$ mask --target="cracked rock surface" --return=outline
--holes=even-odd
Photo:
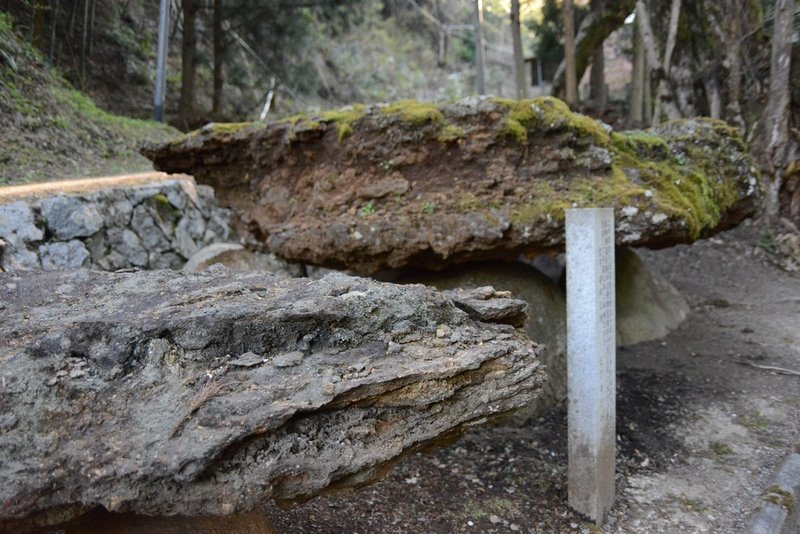
[[[111,511],[155,515],[226,515],[246,511],[269,499],[285,502],[302,501],[328,489],[359,485],[378,477],[392,460],[498,414],[526,405],[540,394],[545,373],[536,356],[542,349],[503,319],[518,325],[523,303],[485,288],[445,295],[420,285],[398,286],[333,273],[319,280],[281,278],[265,273],[234,274],[214,266],[198,275],[163,271],[105,273],[92,271],[0,273],[0,458],[0,529],[17,529],[59,523],[100,505]]]
[[[222,206],[232,208],[236,229],[250,248],[271,252],[286,260],[365,274],[408,268],[442,270],[451,265],[484,260],[514,260],[521,254],[532,256],[564,250],[564,210],[573,207],[616,207],[616,242],[620,246],[660,248],[689,242],[736,225],[755,211],[759,194],[758,175],[739,132],[720,121],[701,119],[674,121],[646,131],[615,132],[608,126],[572,111],[561,101],[548,97],[519,101],[489,98],[471,98],[439,106],[417,102],[357,106],[269,123],[211,124],[172,142],[143,150],[159,170],[192,174],[199,182],[213,186]]]

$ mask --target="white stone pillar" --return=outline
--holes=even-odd
[[[615,485],[615,431],[616,353],[614,246],[614,216],[612,208],[566,209],[567,295],[568,409],[568,493],[570,506],[600,524],[614,501]]]

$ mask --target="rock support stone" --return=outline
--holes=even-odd
[[[389,462],[468,426],[532,402],[540,393],[545,374],[536,356],[541,349],[510,323],[519,324],[525,304],[486,288],[443,294],[421,285],[397,286],[333,273],[319,280],[281,278],[265,273],[232,274],[224,268],[213,267],[197,275],[160,271],[108,273],[82,270],[71,272],[17,272],[0,274],[0,430],[0,531],[57,523],[101,505],[110,511],[152,515],[226,515],[250,510],[268,498],[289,502],[307,499],[325,490],[360,485],[378,476]]]
[[[739,133],[722,122],[708,119],[675,121],[647,131],[613,132],[609,126],[570,111],[563,103],[550,97],[521,101],[476,97],[440,106],[415,102],[353,107],[266,124],[212,124],[173,142],[143,150],[161,171],[191,173],[199,182],[213,186],[222,206],[233,208],[235,225],[250,247],[274,253],[289,261],[372,274],[382,270],[415,267],[438,270],[454,264],[483,260],[514,260],[521,254],[534,256],[564,249],[564,209],[595,206],[616,208],[616,244],[656,248],[689,242],[735,225],[754,211],[759,193],[757,174]]]

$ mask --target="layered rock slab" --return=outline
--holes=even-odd
[[[757,174],[739,134],[720,120],[696,119],[668,123],[648,131],[614,132],[606,125],[570,111],[563,103],[550,97],[521,101],[475,98],[440,106],[415,102],[353,107],[266,124],[212,124],[171,143],[143,150],[159,170],[190,173],[201,183],[213,186],[222,204],[233,208],[237,228],[252,247],[272,252],[286,260],[368,273],[411,266],[438,270],[452,264],[491,259],[514,260],[520,253],[533,256],[564,249],[563,214],[568,207],[611,206],[616,208],[618,245],[662,247],[691,241],[737,224],[754,211],[759,191]]]
[[[541,393],[544,374],[537,357],[540,348],[509,323],[519,324],[526,304],[486,289],[443,294],[422,286],[395,286],[333,273],[318,281],[280,278],[266,273],[235,274],[214,267],[195,275],[164,271],[106,273],[89,271],[0,273],[0,385],[0,529],[15,529],[64,521],[98,505],[112,511],[152,515],[232,514],[252,509],[269,497],[282,501],[304,500],[325,490],[361,484],[376,477],[386,463],[463,427],[530,403]]]

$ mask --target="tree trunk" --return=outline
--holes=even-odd
[[[652,119],[652,125],[659,125],[663,115],[670,120],[680,118],[681,114],[675,102],[671,87],[669,75],[672,53],[676,44],[678,24],[680,15],[680,0],[672,0],[667,40],[662,58],[660,47],[651,25],[650,13],[644,0],[637,0],[636,7],[636,16],[650,69],[650,75],[656,85],[656,96]]]
[[[591,98],[594,105],[595,113],[600,114],[604,113],[607,103],[607,95],[604,71],[604,51],[602,45],[594,52],[592,63],[590,84],[591,88]]]
[[[726,59],[728,64],[728,77],[727,81],[728,97],[725,116],[727,121],[742,131],[745,126],[741,110],[741,84],[742,80],[741,39],[741,28],[740,13],[738,7],[738,0],[729,0],[728,5],[728,12],[730,25],[728,34]]]
[[[483,38],[483,17],[482,0],[474,0],[475,33],[476,61],[476,69],[477,73],[476,80],[477,91],[480,96],[486,93],[486,66],[484,45]]]
[[[35,0],[33,8],[32,40],[32,44],[34,48],[40,49],[42,44],[42,40],[44,21],[44,16],[46,8],[44,0]]]
[[[224,44],[224,38],[222,24],[222,0],[214,0],[213,23],[213,54],[214,58],[213,73],[213,87],[212,110],[215,119],[220,115],[222,108],[223,86],[224,82],[222,68],[223,64]]]
[[[786,162],[787,149],[789,144],[790,82],[793,13],[794,5],[793,0],[775,0],[774,17],[775,24],[773,33],[770,69],[770,79],[767,104],[763,114],[761,130],[762,139],[759,145],[765,148],[760,151],[759,158],[766,182],[765,215],[768,221],[776,221],[780,211],[779,197],[782,185]]]
[[[97,0],[91,0],[91,5],[89,23],[88,53],[90,57],[92,54],[94,35],[95,17],[95,13]]]
[[[438,29],[439,32],[438,55],[437,63],[440,68],[446,67],[447,62],[448,35],[444,23],[444,16],[441,5],[441,0],[436,0],[436,17],[439,22]]]
[[[55,55],[56,33],[57,27],[59,8],[59,0],[51,0],[51,36],[50,40],[49,61],[52,66],[54,63]]]
[[[709,109],[709,115],[711,118],[720,119],[721,115],[722,101],[719,80],[715,77],[707,77],[704,83]]]
[[[513,42],[516,85],[516,95],[518,99],[523,99],[527,97],[527,88],[525,67],[520,24],[520,4],[519,0],[512,0],[511,5],[511,26]]]
[[[624,21],[635,7],[635,0],[614,0],[609,2],[604,2],[602,10],[598,11],[591,11],[582,20],[575,37],[575,54],[576,78],[580,79],[590,64],[594,52],[611,33],[624,25]],[[561,61],[553,77],[553,94],[563,94],[565,89],[565,61]]]
[[[565,48],[565,73],[566,87],[565,100],[571,106],[575,106],[578,101],[575,55],[574,14],[573,5],[573,0],[564,0],[562,15],[563,15],[564,38]]]
[[[652,79],[651,75],[652,71],[648,64],[646,53],[643,56],[643,71],[644,75],[643,94],[643,121],[645,125],[649,125],[652,123],[653,101],[653,92]]]
[[[84,0],[84,15],[82,29],[82,36],[80,52],[80,83],[82,90],[85,86],[86,70],[87,52],[88,22],[90,10],[90,5],[89,7],[90,0]]]
[[[591,98],[595,109],[595,113],[602,114],[605,110],[607,102],[607,95],[604,68],[604,54],[603,41],[601,41],[594,51],[592,58],[590,85]],[[592,0],[591,5],[592,12],[600,17],[604,8],[605,0]]]
[[[195,112],[195,83],[196,65],[195,61],[196,47],[196,36],[195,27],[197,7],[195,0],[182,0],[183,16],[182,63],[182,78],[179,113],[182,126],[187,128],[193,123]]]
[[[631,91],[629,116],[631,120],[637,126],[641,126],[644,119],[643,115],[644,105],[645,60],[643,47],[638,25],[634,26],[633,44],[634,52],[633,61],[632,84]]]

